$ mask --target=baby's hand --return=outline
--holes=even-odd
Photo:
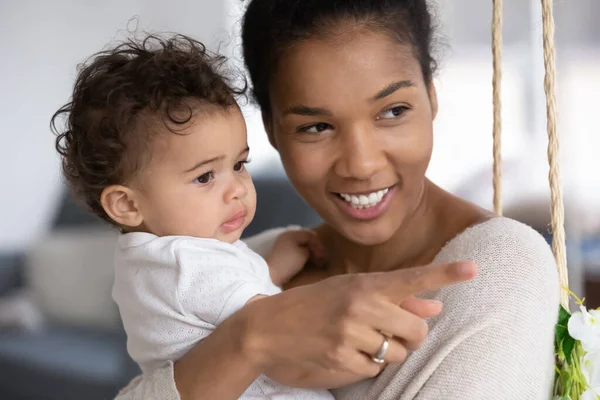
[[[295,231],[287,231],[279,236],[266,260],[269,266],[271,278],[274,284],[278,286],[282,286],[298,273],[305,265],[310,258],[318,264],[326,258],[326,250],[315,232],[308,230],[297,230]]]

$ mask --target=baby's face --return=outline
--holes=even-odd
[[[250,176],[245,167],[248,157],[246,126],[241,112],[235,107],[226,112],[219,111],[208,114],[202,113],[193,119],[186,129],[177,133],[163,131],[153,138],[151,147],[152,157],[144,169],[138,176],[138,207],[144,219],[143,229],[159,236],[178,235],[217,239],[231,243],[239,239],[243,231],[253,219],[256,207],[256,192]]]

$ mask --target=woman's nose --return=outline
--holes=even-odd
[[[339,144],[341,146],[338,152],[339,156],[335,166],[336,173],[342,177],[361,180],[366,180],[372,178],[375,174],[383,169],[387,164],[387,158],[383,148],[376,138],[376,133],[369,129],[362,128],[341,133]]]

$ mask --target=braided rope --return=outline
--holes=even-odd
[[[549,175],[549,180],[551,196],[551,228],[553,235],[552,249],[557,265],[561,290],[560,302],[568,311],[569,299],[567,262],[566,255],[566,244],[564,224],[564,209],[560,176],[559,143],[557,132],[557,112],[555,88],[556,72],[556,52],[554,38],[553,0],[541,0],[542,8],[543,30],[544,65],[545,69],[544,86],[546,99],[547,119]],[[493,136],[494,142],[493,146],[494,166],[493,171],[494,209],[496,213],[502,214],[502,205],[501,200],[502,192],[501,181],[502,177],[501,164],[501,91],[502,67],[501,63],[502,31],[502,0],[493,0],[492,42],[493,62],[493,99],[494,115]]]
[[[556,54],[554,39],[554,22],[552,0],[541,0],[542,6],[543,32],[544,62],[545,69],[544,88],[546,97],[548,144],[549,177],[551,196],[551,227],[553,235],[553,252],[556,260],[561,288],[561,304],[568,310],[569,299],[567,262],[566,255],[566,244],[564,224],[564,208],[560,175],[559,142],[557,131],[557,112],[555,88],[556,68]]]
[[[493,0],[492,46],[493,60],[493,77],[492,81],[493,89],[493,190],[493,198],[494,210],[498,215],[502,215],[502,169],[501,146],[501,138],[502,122],[501,113],[502,109],[501,96],[502,64],[502,29],[503,21],[502,17],[503,5],[502,0]]]

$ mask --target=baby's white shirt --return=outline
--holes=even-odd
[[[221,323],[241,308],[252,298],[258,295],[273,295],[282,291],[271,282],[268,265],[263,258],[251,250],[241,240],[232,244],[216,240],[182,236],[159,237],[150,233],[136,232],[120,235],[115,252],[115,281],[113,289],[113,297],[118,306],[127,336],[127,346],[129,354],[140,366],[144,373],[150,372],[170,361],[176,361],[184,355],[198,342],[206,337]],[[253,383],[242,398],[313,399],[334,399],[328,391],[295,389],[282,386],[262,376]]]
[[[270,279],[268,266],[262,257],[252,251],[241,240],[231,244],[212,239],[205,239],[182,236],[159,237],[149,233],[136,232],[120,235],[115,254],[115,278],[113,297],[118,305],[128,338],[128,350],[131,356],[141,367],[146,372],[162,365],[167,361],[179,359],[197,342],[209,335],[219,324],[241,308],[254,296],[275,294],[281,291]]]

